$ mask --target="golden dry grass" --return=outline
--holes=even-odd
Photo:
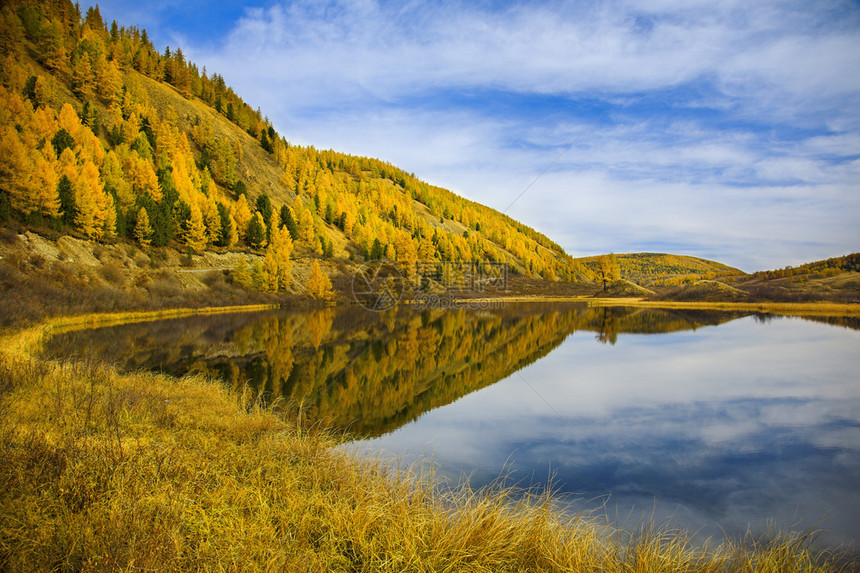
[[[551,495],[524,496],[504,488],[477,493],[467,489],[443,490],[435,484],[432,474],[397,470],[371,460],[360,460],[334,447],[338,440],[321,432],[307,433],[241,395],[230,395],[219,382],[196,377],[177,379],[150,373],[124,374],[100,363],[60,363],[38,360],[29,352],[49,330],[42,327],[0,339],[0,570],[376,571],[571,571],[582,572],[835,571],[838,567],[810,551],[803,536],[779,537],[759,544],[727,542],[713,549],[694,547],[684,533],[655,528],[635,533],[620,531],[589,517],[570,518],[556,509]]]

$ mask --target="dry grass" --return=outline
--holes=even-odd
[[[43,362],[29,354],[49,329],[40,326],[0,340],[0,570],[70,570],[501,571],[654,572],[761,571],[835,571],[836,566],[810,551],[805,537],[778,538],[764,543],[726,543],[712,550],[694,547],[683,533],[656,528],[627,534],[587,517],[569,519],[555,509],[551,495],[528,496],[503,488],[478,493],[465,489],[450,491],[435,486],[432,475],[388,468],[376,462],[356,459],[335,448],[337,440],[321,432],[308,434],[241,395],[231,395],[217,382],[196,377],[179,380],[150,373],[122,374],[103,364]],[[77,325],[107,318],[78,319]]]

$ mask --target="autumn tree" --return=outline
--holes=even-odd
[[[293,242],[289,232],[284,226],[276,229],[272,232],[272,240],[269,246],[269,252],[273,259],[276,266],[277,282],[277,290],[285,290],[289,287],[291,262],[290,258],[293,247]]]
[[[603,282],[603,288],[604,292],[607,290],[609,282],[616,280],[620,277],[619,266],[614,253],[609,255],[600,255],[597,260],[596,272]]]
[[[415,244],[406,233],[400,233],[395,240],[396,259],[399,267],[404,274],[409,277],[413,276],[416,271],[416,263],[418,259],[418,252]]]
[[[326,273],[320,269],[319,262],[315,260],[312,266],[310,274],[305,287],[305,292],[312,298],[319,300],[328,300],[333,296],[332,287],[330,280]]]
[[[248,228],[253,215],[247,203],[246,195],[240,194],[237,199],[235,208],[233,211],[233,216],[236,222],[237,234],[243,238],[247,238]]]
[[[200,209],[197,205],[191,205],[191,215],[185,226],[184,239],[189,248],[198,253],[203,251],[207,243],[207,232],[202,213]]]
[[[83,51],[77,58],[74,64],[73,77],[73,84],[76,95],[84,99],[92,97],[94,93],[95,81],[95,77],[88,52]]]
[[[122,95],[122,73],[116,61],[107,61],[100,71],[98,79],[98,92],[103,101],[109,106],[120,102]]]
[[[146,209],[141,207],[137,215],[137,223],[134,229],[134,236],[136,241],[143,247],[147,247],[150,245],[153,232]]]
[[[89,238],[99,238],[103,235],[106,203],[103,185],[100,179],[97,167],[90,161],[86,161],[81,168],[76,185],[75,205],[77,210],[75,222],[76,226]]]

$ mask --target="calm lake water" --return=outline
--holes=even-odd
[[[569,496],[573,512],[595,510],[629,529],[650,518],[718,538],[751,529],[822,529],[818,543],[856,545],[860,537],[860,336],[857,319],[831,319],[831,324],[795,318],[767,318],[734,313],[589,308],[578,305],[533,304],[480,310],[454,309],[418,312],[405,307],[380,314],[358,309],[219,315],[113,327],[58,336],[46,351],[53,356],[99,356],[130,369],[149,368],[180,375],[193,371],[210,373],[236,389],[245,387],[309,424],[319,423],[347,430],[355,439],[348,448],[408,463],[432,457],[439,476],[481,487],[506,474],[509,485],[551,487]]]

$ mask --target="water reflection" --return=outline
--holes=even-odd
[[[653,336],[619,336],[614,347],[594,345],[591,333],[575,332],[547,357],[504,380],[383,437],[358,443],[360,449],[399,456],[403,462],[432,455],[443,473],[455,479],[468,475],[473,486],[485,484],[504,474],[522,485],[545,485],[551,475],[556,488],[579,497],[576,509],[594,509],[605,503],[610,518],[634,524],[653,515],[716,537],[750,528],[765,529],[770,519],[780,527],[825,528],[821,543],[856,543],[860,538],[860,484],[860,386],[856,377],[860,334],[791,318],[766,323],[748,318],[707,329]]]
[[[860,541],[860,485],[860,386],[857,382],[858,342],[856,319],[821,319],[846,329],[795,319],[724,313],[588,307],[576,305],[509,305],[495,310],[414,311],[402,308],[379,314],[356,309],[200,317],[123,326],[61,336],[53,340],[48,351],[54,355],[95,354],[131,368],[159,369],[177,375],[198,371],[220,377],[236,390],[246,387],[283,410],[302,413],[303,421],[343,428],[364,439],[352,445],[364,451],[410,459],[432,456],[443,474],[481,486],[507,473],[522,484],[545,485],[551,475],[557,488],[582,498],[578,508],[593,508],[604,502],[608,512],[629,520],[670,515],[681,524],[711,535],[758,527],[771,517],[780,526],[813,527],[820,519],[829,532],[820,538],[827,543]]]
[[[619,333],[655,333],[692,329],[733,319],[738,315],[702,312],[673,312],[641,309],[589,308],[583,305],[507,305],[499,309],[478,311],[459,309],[416,312],[404,307],[380,314],[359,309],[325,309],[306,312],[225,315],[168,320],[87,331],[60,336],[51,341],[48,352],[54,355],[74,355],[82,351],[119,363],[126,369],[156,369],[180,376],[193,371],[220,377],[238,391],[247,388],[278,408],[302,412],[303,421],[345,429],[357,435],[379,435],[415,419],[424,412],[452,402],[469,393],[492,384],[551,352],[573,331],[590,330],[599,341],[615,345]]]

